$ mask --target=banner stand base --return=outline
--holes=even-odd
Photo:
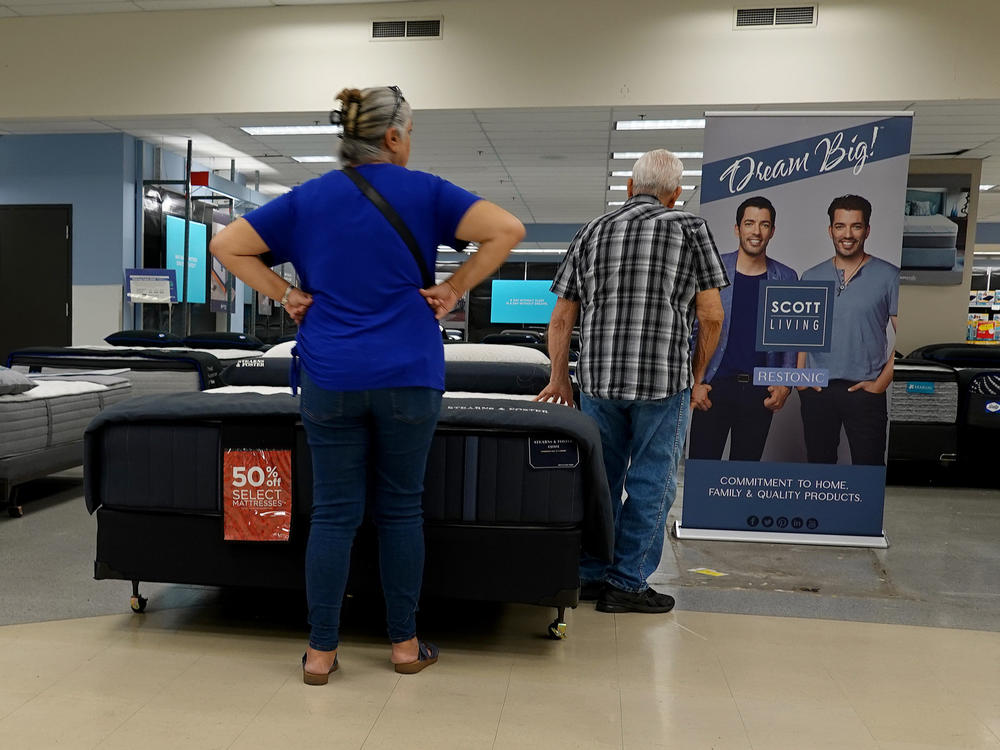
[[[889,543],[884,531],[881,536],[817,534],[802,534],[791,532],[771,532],[692,528],[685,528],[678,519],[673,526],[673,534],[676,538],[684,540],[758,542],[768,543],[860,547],[882,549],[888,549]]]

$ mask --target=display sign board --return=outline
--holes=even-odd
[[[550,291],[552,281],[530,280],[494,280],[492,284],[491,303],[491,323],[529,324],[548,324],[558,296]]]
[[[692,411],[682,522],[675,529],[681,538],[722,539],[887,546],[882,528],[889,397],[897,311],[902,222],[898,208],[905,200],[912,119],[910,113],[798,113],[719,113],[706,116],[701,212],[715,236],[732,284],[721,291],[727,325],[706,373],[710,406]]]
[[[125,269],[125,278],[126,294],[130,302],[137,304],[142,303],[176,303],[178,299],[176,273],[173,269]]]
[[[223,456],[223,493],[224,539],[236,541],[285,541],[289,540],[292,506],[291,451],[286,449],[226,449]]]
[[[187,299],[182,301],[197,303],[206,303],[207,271],[207,225],[197,222],[189,222],[188,251],[188,268],[190,272],[187,291]],[[184,280],[184,243],[185,219],[167,214],[166,221],[167,266],[177,272],[177,290],[183,290]]]

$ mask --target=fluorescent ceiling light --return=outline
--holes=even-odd
[[[628,120],[616,121],[615,125],[615,129],[620,131],[627,130],[655,130],[678,129],[704,129],[705,125],[705,118],[699,119],[680,119],[658,120]]]
[[[645,152],[638,152],[627,151],[623,152],[613,152],[611,156],[614,159],[637,159],[642,156]],[[684,159],[703,159],[703,152],[699,151],[682,152],[678,151],[673,153],[679,158]]]
[[[302,163],[331,163],[337,161],[337,157],[330,155],[322,156],[319,155],[315,156],[292,156],[291,158],[297,162]]]
[[[627,185],[610,185],[608,189],[615,191],[623,191],[627,190]],[[697,187],[694,185],[681,185],[683,191],[688,191],[693,190]]]
[[[239,128],[250,135],[257,136],[300,135],[309,135],[340,134],[342,131],[342,126],[336,125],[299,125],[297,126],[248,126]]]
[[[980,185],[979,187],[980,191],[988,191],[993,189],[997,185]]]
[[[625,170],[623,171],[611,171],[611,177],[632,177],[632,170]],[[685,176],[702,176],[702,170],[683,170],[682,175]]]

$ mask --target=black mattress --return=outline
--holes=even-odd
[[[104,412],[90,424],[85,437],[85,494],[88,510],[98,517],[97,577],[201,584],[300,587],[311,500],[311,461],[299,415],[298,398],[283,395],[183,393],[136,398]],[[445,398],[428,462],[424,498],[427,557],[424,593],[458,597],[575,606],[580,548],[601,559],[610,559],[613,547],[612,511],[596,425],[578,410],[521,400],[485,398]],[[292,518],[289,542],[224,542],[220,458],[226,448],[289,448],[292,452]],[[376,585],[372,535],[364,529],[355,545],[351,587]]]

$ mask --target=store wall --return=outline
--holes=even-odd
[[[135,139],[123,134],[10,136],[0,137],[0,204],[72,204],[72,235],[72,340],[74,344],[99,343],[104,336],[120,327],[122,312],[123,263],[133,252],[135,227],[134,195]]]
[[[993,37],[1000,24],[1000,3],[981,0],[878,0],[821,0],[816,28],[733,31],[733,0],[632,0],[625,4],[552,0],[476,0],[431,0],[377,5],[287,6],[245,9],[5,18],[0,21],[0,117],[41,118],[236,112],[325,111],[340,85],[397,82],[418,109],[653,104],[703,105],[994,98],[1000,88],[1000,48]],[[443,40],[369,41],[373,18],[444,16]]]

